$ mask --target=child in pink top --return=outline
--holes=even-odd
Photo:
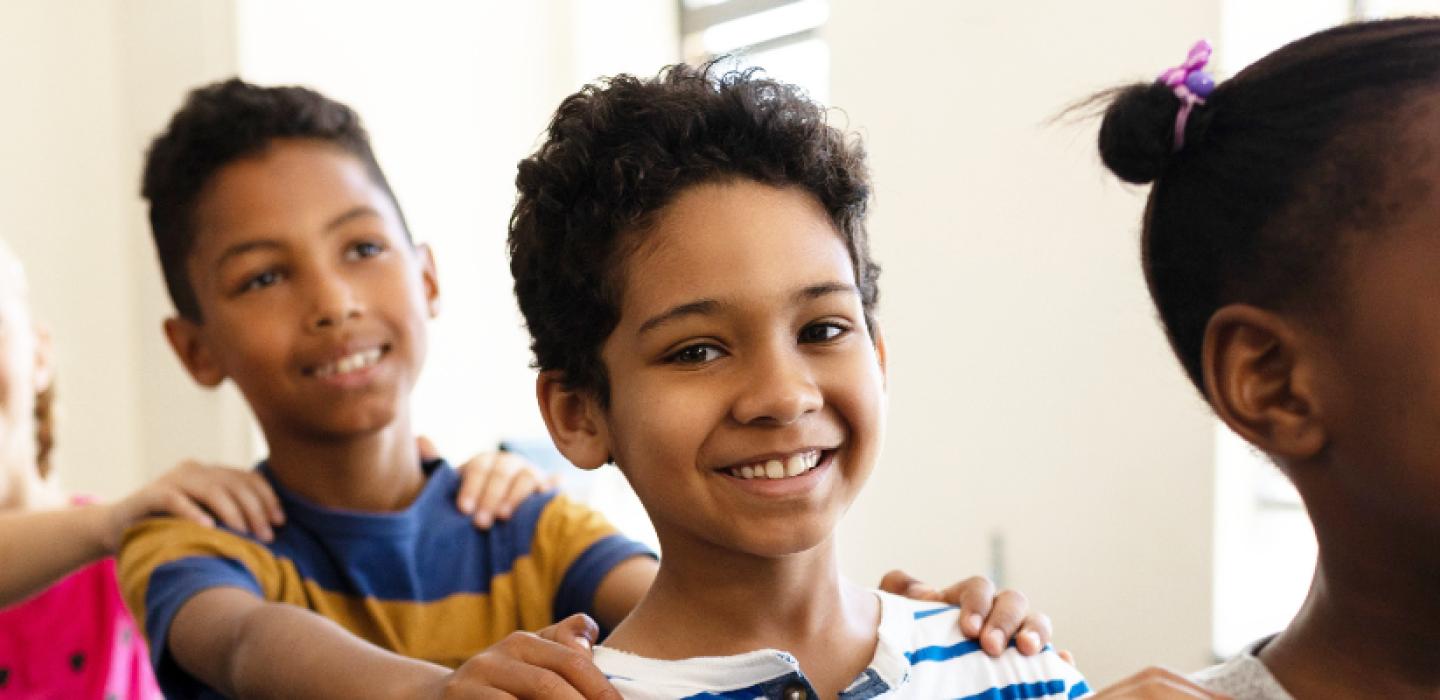
[[[150,668],[144,642],[118,593],[114,558],[106,558],[78,570],[24,603],[0,611],[0,700],[16,698],[155,698],[162,697]]]

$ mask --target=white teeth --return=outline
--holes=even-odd
[[[779,460],[773,459],[766,462],[765,467],[766,476],[771,479],[779,479],[785,477],[785,471],[784,464]]]
[[[766,461],[729,468],[727,472],[732,476],[743,479],[780,479],[798,476],[816,467],[819,463],[821,456],[821,452],[817,450],[791,455],[784,459],[771,459]]]
[[[338,374],[345,374],[372,366],[379,360],[382,354],[382,349],[377,347],[372,349],[358,352],[340,359],[332,363],[317,368],[314,373],[316,377],[326,377]]]

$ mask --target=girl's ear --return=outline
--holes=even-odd
[[[1316,364],[1307,337],[1282,317],[1254,306],[1235,304],[1221,308],[1210,318],[1204,339],[1202,357],[1206,395],[1219,417],[1235,432],[1256,447],[1287,462],[1313,458],[1324,449],[1328,441],[1316,389]]]
[[[540,409],[548,430],[557,448],[570,462],[582,469],[595,469],[610,461],[611,448],[606,415],[597,398],[591,392],[574,390],[566,387],[558,370],[542,371],[537,378],[536,391]]]
[[[208,388],[216,387],[226,378],[226,374],[211,351],[202,326],[196,322],[177,316],[164,320],[164,330],[171,347],[190,375],[199,384]]]

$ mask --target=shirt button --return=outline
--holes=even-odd
[[[69,661],[71,667],[73,671],[78,672],[83,669],[85,661],[85,656],[83,652],[79,652],[77,651],[70,656]]]
[[[784,687],[782,694],[783,700],[808,700],[809,694],[806,688],[803,684],[792,682]]]
[[[0,688],[4,687],[8,684],[9,672],[9,668],[0,668]]]

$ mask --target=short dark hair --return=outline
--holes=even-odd
[[[1137,184],[1153,182],[1143,222],[1142,261],[1148,285],[1174,350],[1194,384],[1203,392],[1202,343],[1210,317],[1225,304],[1245,303],[1280,311],[1306,312],[1339,300],[1342,283],[1335,282],[1343,250],[1352,239],[1379,231],[1409,210],[1415,191],[1409,180],[1418,161],[1434,154],[1406,154],[1411,133],[1402,123],[1419,96],[1440,90],[1440,19],[1411,18],[1350,24],[1322,31],[1284,46],[1225,81],[1189,116],[1180,150],[1175,150],[1173,131],[1180,100],[1161,83],[1139,83],[1114,91],[1099,133],[1102,160],[1120,179]]]
[[[516,296],[530,332],[536,367],[542,370],[559,370],[567,388],[589,391],[608,402],[609,386],[599,349],[619,321],[620,273],[629,247],[619,243],[626,234],[644,229],[656,214],[685,189],[698,184],[743,178],[767,185],[800,187],[820,202],[849,251],[867,322],[872,327],[879,269],[870,257],[865,222],[871,187],[861,141],[826,123],[826,111],[797,87],[764,77],[757,69],[723,72],[713,62],[699,67],[682,64],[666,67],[652,80],[621,74],[587,86],[563,100],[549,125],[546,140],[533,155],[519,163],[517,181],[519,196],[510,220],[509,245]]]
[[[194,246],[196,201],[217,172],[233,162],[262,153],[278,138],[313,139],[333,144],[360,160],[374,181],[389,195],[399,213],[399,205],[372,151],[368,136],[356,111],[313,90],[296,86],[262,87],[234,78],[193,89],[160,135],[150,145],[143,173],[142,195],[149,203],[149,221],[170,297],[181,317],[200,322],[201,314],[185,264]]]

